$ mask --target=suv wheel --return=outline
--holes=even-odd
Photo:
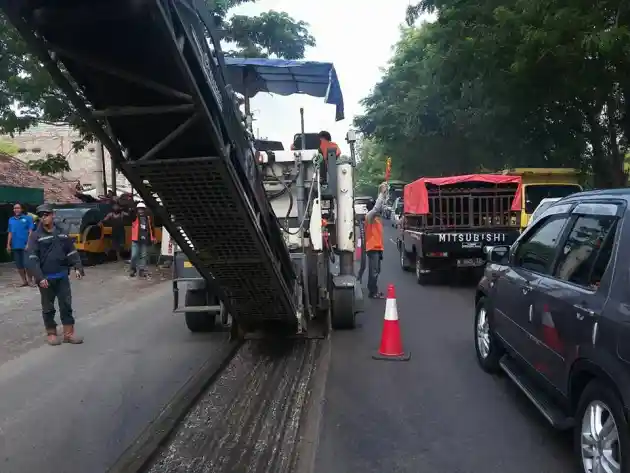
[[[486,300],[483,296],[477,304],[474,320],[475,347],[478,362],[482,369],[489,373],[495,373],[499,371],[499,361],[504,353],[503,348],[498,341],[492,330]]]
[[[598,381],[592,381],[585,389],[580,398],[575,418],[576,422],[574,432],[576,453],[580,471],[586,473],[609,472],[627,472],[630,467],[630,445],[629,426],[625,417],[622,404],[614,390],[605,384]]]

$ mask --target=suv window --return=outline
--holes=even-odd
[[[585,215],[577,218],[561,253],[554,275],[556,277],[586,287],[598,287],[611,258],[616,228],[617,218],[613,216],[601,216]]]
[[[541,273],[547,273],[550,269],[562,231],[568,219],[568,215],[557,215],[549,218],[533,231],[530,237],[520,243],[516,250],[514,261],[515,266]]]

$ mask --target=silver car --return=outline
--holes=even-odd
[[[543,198],[532,214],[527,226],[528,227],[532,225],[552,204],[560,200],[562,198]]]

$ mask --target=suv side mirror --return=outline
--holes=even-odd
[[[502,246],[487,246],[483,249],[486,255],[486,261],[493,263],[503,264],[507,263],[508,259],[509,252],[510,246],[500,245]]]

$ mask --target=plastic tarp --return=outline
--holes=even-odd
[[[225,57],[227,81],[237,92],[251,98],[259,92],[266,92],[286,96],[296,94],[304,94],[315,97],[323,97],[326,104],[332,104],[336,106],[336,122],[344,119],[344,107],[343,96],[333,63],[259,58],[245,58]]]
[[[500,184],[517,184],[517,189],[512,203],[511,210],[519,212],[521,209],[522,180],[520,176],[516,176],[488,174],[472,174],[468,175],[454,176],[439,178],[421,178],[405,186],[404,191],[404,212],[409,214],[424,215],[429,214],[429,205],[427,184],[437,186],[444,186],[462,183],[475,183],[473,182]]]

